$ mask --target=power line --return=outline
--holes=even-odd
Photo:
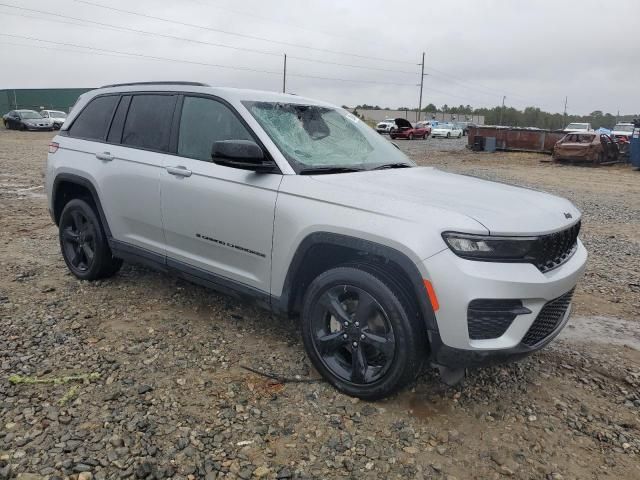
[[[323,30],[313,29],[295,24],[291,22],[282,21],[254,14],[250,12],[235,10],[229,8],[225,6],[224,7],[200,0],[189,0],[190,2],[199,4],[207,7],[242,16],[256,18],[263,21],[286,26],[288,28],[294,28],[300,30],[322,34],[328,36],[350,40],[352,41],[361,40],[353,36],[341,35]]]
[[[256,40],[298,48],[312,50],[321,52],[379,61],[403,64],[409,64],[414,65],[414,62],[410,62],[358,54],[349,52],[339,51],[281,41],[258,36],[238,33],[197,24],[189,23],[141,13],[100,4],[84,0],[72,0],[75,2],[122,13],[156,20],[168,23],[220,33],[249,39]]]
[[[181,63],[243,71],[276,75],[281,75],[280,71],[271,71],[256,69],[248,67],[233,66],[203,62],[148,55],[137,53],[105,49],[63,42],[59,42],[33,37],[2,33],[0,33],[1,36],[48,43],[68,47],[81,48],[87,50],[121,55],[138,58],[142,58],[160,61],[164,61]],[[289,76],[330,81],[361,83],[380,85],[407,86],[415,87],[415,84],[407,84],[390,82],[348,79],[332,77],[324,77],[311,75],[288,73]]]
[[[6,4],[0,2],[0,6],[18,10],[32,12],[70,20],[78,21],[97,26],[99,28],[115,29],[140,34],[205,45],[210,46],[254,53],[270,56],[281,57],[282,53],[235,46],[213,42],[211,42],[173,35],[154,32],[101,22],[35,9]],[[289,58],[293,58],[302,61],[361,69],[413,75],[416,72],[402,71],[393,69],[347,64],[289,55]],[[28,18],[36,18],[41,20],[85,27],[85,25],[75,23],[67,22],[61,20],[35,17],[25,17]],[[22,16],[22,15],[5,12],[8,15]]]

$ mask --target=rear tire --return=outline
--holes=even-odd
[[[392,282],[385,282],[382,277],[357,268],[349,267],[337,267],[321,274],[311,283],[304,297],[302,313],[302,336],[306,351],[314,366],[324,378],[336,388],[346,394],[368,400],[380,399],[398,390],[414,379],[421,369],[425,354],[426,341],[416,316],[410,314],[411,309],[400,300],[404,296],[395,294]]]
[[[65,206],[60,217],[59,226],[59,239],[63,257],[70,271],[78,278],[84,280],[93,280],[110,277],[119,271],[123,260],[113,257],[104,229],[95,211],[89,203],[83,199],[76,198],[68,202]]]
[[[414,138],[414,136],[411,132],[408,136],[408,140],[413,140]]]
[[[446,138],[450,138],[451,136],[452,135],[448,132],[446,136]]]

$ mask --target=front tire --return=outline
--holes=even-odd
[[[84,280],[93,280],[110,277],[118,271],[122,264],[122,260],[113,257],[102,225],[92,206],[86,201],[82,199],[73,199],[66,204],[62,212],[59,223],[59,239],[63,257],[70,271],[78,278]]]
[[[414,138],[414,136],[411,132],[408,136],[408,140],[413,140]]]
[[[446,135],[446,138],[450,138],[451,136],[452,135],[448,132]]]
[[[302,315],[302,336],[306,351],[313,364],[323,377],[336,388],[346,394],[368,400],[380,399],[398,390],[414,379],[421,370],[426,342],[416,316],[410,314],[411,308],[402,302],[391,287],[381,277],[353,267],[338,267],[322,273],[311,283],[304,297]]]

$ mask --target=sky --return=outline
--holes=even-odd
[[[286,92],[351,106],[362,104],[413,108],[419,105],[420,61],[425,51],[425,72],[422,104],[492,107],[502,103],[519,109],[534,105],[546,111],[563,112],[566,96],[568,114],[587,114],[596,110],[613,113],[632,114],[640,112],[640,95],[634,91],[640,74],[640,3],[634,0],[618,0],[608,5],[600,1],[538,0],[475,0],[394,2],[375,0],[243,0],[139,0],[135,2],[120,0],[0,0],[0,88],[90,87],[132,81],[177,80],[200,81],[212,85],[282,91],[284,53],[287,57]]]

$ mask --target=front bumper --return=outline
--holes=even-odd
[[[53,129],[53,125],[42,126],[38,125],[31,125],[25,124],[25,129],[31,131],[46,131],[51,130]]]
[[[572,290],[582,275],[586,266],[587,252],[579,239],[575,252],[564,264],[544,274],[531,264],[483,262],[462,259],[447,249],[423,261],[423,266],[433,286],[439,302],[439,309],[435,313],[438,330],[430,332],[432,363],[450,367],[475,366],[518,358],[544,347],[560,332],[568,320],[571,308],[569,307],[555,330],[533,347],[522,344],[523,339],[545,305]],[[496,338],[484,339],[470,339],[467,319],[469,302],[477,299],[510,299],[521,300],[523,305],[530,313],[518,314],[503,334]]]

